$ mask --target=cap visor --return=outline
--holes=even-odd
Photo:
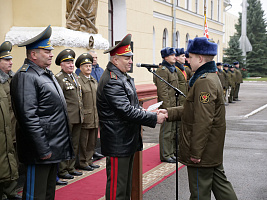
[[[6,56],[6,57],[1,58],[3,59],[12,59],[14,57],[10,56]]]
[[[50,47],[44,48],[46,50],[54,50],[54,49],[51,45]]]
[[[127,53],[120,56],[131,56],[135,55],[131,52]]]

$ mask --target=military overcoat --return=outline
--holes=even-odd
[[[192,78],[195,81],[193,85],[190,84],[190,89],[185,102],[184,107],[168,108],[168,120],[170,121],[182,119],[182,129],[179,142],[179,161],[187,166],[204,167],[212,167],[220,165],[223,160],[223,151],[225,136],[226,125],[225,120],[225,109],[223,95],[223,90],[221,86],[220,81],[216,73],[216,67],[215,62],[208,62],[198,69]],[[192,158],[201,159],[200,164],[195,164],[189,159]]]

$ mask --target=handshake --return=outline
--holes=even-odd
[[[168,117],[168,111],[165,109],[161,109],[157,110],[157,122],[158,124],[162,124]]]

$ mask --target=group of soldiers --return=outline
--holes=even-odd
[[[75,52],[71,49],[65,49],[58,54],[55,60],[55,64],[61,67],[61,71],[55,75],[49,70],[53,54],[51,53],[52,47],[49,40],[52,30],[49,25],[44,31],[35,37],[18,46],[26,46],[27,54],[24,64],[18,71],[14,80],[15,73],[12,70],[12,44],[8,41],[3,42],[0,46],[0,134],[1,145],[0,149],[0,162],[1,167],[0,178],[0,199],[22,199],[17,193],[18,165],[19,161],[27,166],[27,176],[30,176],[29,172],[34,173],[35,170],[42,182],[37,184],[38,178],[33,182],[37,191],[41,188],[46,188],[46,181],[43,179],[47,170],[36,168],[33,171],[33,164],[41,164],[60,163],[55,166],[57,176],[56,185],[65,185],[69,183],[61,179],[72,179],[76,176],[82,175],[82,171],[77,171],[76,168],[91,171],[101,166],[93,164],[93,158],[98,159],[104,157],[95,151],[96,143],[98,135],[98,115],[96,105],[96,93],[98,82],[104,70],[97,65],[97,54],[93,51],[81,54],[76,60],[75,65],[80,70],[74,73],[74,66]],[[36,66],[36,71],[39,77],[34,82],[31,72],[31,66]],[[48,135],[50,131],[55,132],[57,136],[54,138]],[[52,99],[56,92],[59,94],[60,99]],[[29,182],[24,184],[24,190],[28,191]],[[36,149],[41,158],[38,158],[33,149]],[[62,147],[66,150],[61,152],[56,148]],[[35,106],[29,108],[29,100]],[[32,114],[24,117],[25,111]],[[41,134],[44,129],[47,139]],[[27,117],[33,120],[31,123],[26,120]],[[63,106],[67,108],[62,110],[57,109]],[[51,150],[46,146],[47,141],[49,143]],[[41,77],[43,75],[48,76],[48,79]],[[54,90],[48,85],[52,83]],[[60,158],[61,154],[65,159]],[[39,84],[39,80],[44,82]],[[22,97],[24,94],[28,98]],[[35,128],[40,125],[40,129]],[[67,124],[67,129],[63,127]],[[32,81],[33,85],[29,85]],[[37,87],[39,91],[35,91]]]
[[[217,64],[217,69],[218,69],[217,73],[221,82],[221,84],[224,90],[225,104],[226,105],[228,105],[228,103],[235,103],[235,101],[240,101],[240,99],[238,97],[240,86],[241,83],[243,83],[242,72],[241,74],[239,63],[238,61],[234,61],[232,66],[231,64],[225,63],[224,64],[219,62]]]

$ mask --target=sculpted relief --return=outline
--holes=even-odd
[[[95,34],[99,33],[95,25],[96,17],[97,14],[98,0],[66,0],[67,5],[66,22],[66,27],[73,30],[86,32],[94,34]]]

